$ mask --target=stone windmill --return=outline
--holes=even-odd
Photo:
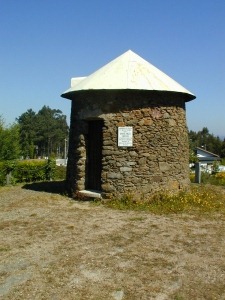
[[[133,52],[129,50],[87,77],[71,78],[71,88],[62,94],[62,97],[72,100],[67,173],[67,189],[71,195],[78,193],[84,193],[96,196],[108,197],[129,192],[147,194],[164,189],[173,189],[177,190],[185,188],[189,185],[189,169],[188,165],[189,153],[185,106],[186,102],[195,99],[194,95],[168,76],[148,62]]]

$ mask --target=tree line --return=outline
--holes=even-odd
[[[52,156],[57,157],[65,157],[65,143],[68,139],[69,128],[65,116],[60,109],[52,109],[47,106],[43,106],[37,113],[31,109],[29,109],[24,113],[20,115],[12,125],[6,127],[2,116],[0,119],[0,160],[12,160],[20,158],[31,158],[29,159],[48,157]]]

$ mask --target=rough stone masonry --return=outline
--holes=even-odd
[[[87,120],[98,118],[104,120],[103,131],[102,168],[102,193],[103,197],[110,197],[118,194],[130,192],[147,194],[162,189],[181,189],[189,186],[189,172],[188,161],[189,155],[185,108],[185,100],[183,95],[178,93],[147,92],[133,91],[128,92],[93,92],[79,93],[72,102],[69,155],[67,177],[67,186],[71,193],[86,189],[85,183],[87,174],[87,166],[86,162],[87,156]],[[124,126],[133,126],[133,147],[118,147],[118,128]]]

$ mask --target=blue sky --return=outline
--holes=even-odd
[[[62,110],[69,120],[71,103],[59,96],[69,87],[71,77],[86,76],[126,51],[130,49],[157,67],[196,95],[196,100],[186,103],[187,123],[190,130],[198,131],[206,126],[213,135],[225,136],[225,0],[219,0],[139,0],[37,0],[0,0],[0,113],[8,124],[14,122],[16,118],[26,111],[31,108],[36,112],[45,105]]]

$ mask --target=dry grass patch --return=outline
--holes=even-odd
[[[91,203],[73,201],[61,195],[23,189],[19,187],[1,189],[0,196],[0,238],[1,242],[0,257],[0,299],[9,300],[13,299],[20,300],[40,299],[71,300],[76,299],[93,300],[102,299],[107,300],[196,299],[225,299],[225,289],[225,215],[217,211],[204,213],[154,214],[148,211],[134,210],[116,210],[101,205],[96,206]]]

